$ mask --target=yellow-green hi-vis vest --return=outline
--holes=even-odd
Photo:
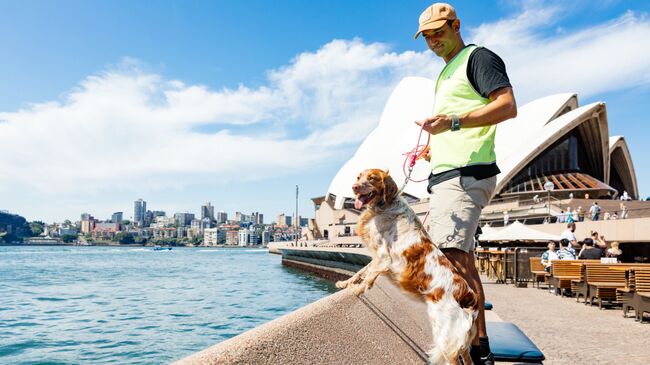
[[[472,165],[488,165],[496,162],[496,155],[494,151],[496,125],[482,127],[466,128],[461,125],[461,129],[457,131],[448,130],[436,135],[432,135],[430,141],[432,174],[437,174],[454,169]],[[462,115],[480,108],[489,103],[489,99],[482,97],[473,87],[467,77],[467,66],[470,55],[478,46],[471,45],[466,47],[457,54],[442,70],[436,84],[434,114],[457,115]]]

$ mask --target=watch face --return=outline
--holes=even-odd
[[[460,122],[458,118],[456,117],[452,117],[452,121],[451,128],[452,131],[456,131],[460,129]]]

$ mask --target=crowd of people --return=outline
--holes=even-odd
[[[553,260],[597,259],[604,257],[616,258],[619,263],[621,259],[622,251],[619,246],[619,242],[613,242],[608,246],[604,236],[595,231],[591,232],[591,235],[578,242],[575,235],[576,224],[572,222],[568,222],[566,230],[561,235],[559,241],[559,249],[556,251],[556,241],[550,241],[548,244],[548,250],[543,253],[541,261],[544,266],[546,271],[550,272],[551,264]],[[580,250],[576,255],[576,248],[580,248]]]

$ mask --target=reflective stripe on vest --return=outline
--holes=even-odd
[[[494,145],[496,129],[496,125],[483,127],[465,128],[461,125],[461,129],[457,131],[447,131],[431,136],[430,144],[431,152],[431,165],[432,173],[436,174],[450,170],[470,165],[491,164],[496,162],[496,155],[494,151]],[[473,87],[467,77],[467,66],[470,54],[478,47],[473,45],[464,48],[443,68],[436,84],[434,115],[441,114],[452,115],[450,114],[462,115],[483,107],[489,103],[489,99],[482,97]]]

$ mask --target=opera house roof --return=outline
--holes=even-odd
[[[563,195],[588,193],[593,197],[612,197],[627,191],[632,198],[638,198],[638,187],[632,159],[625,140],[622,136],[609,136],[605,102],[597,102],[579,107],[577,94],[565,93],[543,97],[519,107],[517,117],[499,124],[497,128],[496,143],[497,163],[501,171],[497,178],[496,196],[522,196],[546,193],[543,186],[547,180],[554,183],[554,195]],[[363,141],[353,157],[345,163],[335,176],[328,189],[328,195],[335,199],[334,207],[341,210],[346,200],[354,199],[351,186],[360,171],[370,168],[388,169],[399,186],[404,182],[404,152],[414,149],[421,129],[413,122],[430,116],[433,110],[435,80],[418,77],[406,77],[397,85],[386,104],[378,125]],[[404,190],[404,194],[415,199],[428,197],[426,179],[429,173],[429,164],[421,159],[414,167],[412,178],[425,182],[409,182]],[[420,143],[427,142],[425,136]]]

